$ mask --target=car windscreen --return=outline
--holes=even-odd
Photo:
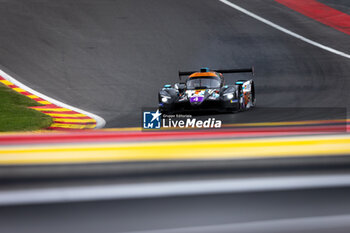
[[[204,76],[200,77],[197,77],[191,78],[186,82],[187,89],[211,89],[220,88],[220,79],[216,77],[210,76]]]

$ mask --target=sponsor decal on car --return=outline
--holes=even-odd
[[[195,97],[191,97],[190,100],[191,104],[193,102],[201,102],[205,99],[204,98],[203,96],[193,96]]]

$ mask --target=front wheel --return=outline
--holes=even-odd
[[[160,113],[165,114],[171,114],[171,111],[169,109],[163,108],[158,109],[160,110]]]

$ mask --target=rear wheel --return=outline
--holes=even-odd
[[[255,89],[254,82],[252,82],[251,91],[251,99],[252,97],[251,102],[251,107],[255,107],[256,106],[256,102]]]
[[[242,87],[240,86],[238,93],[238,109],[239,111],[243,111],[247,108],[246,107],[243,94]]]

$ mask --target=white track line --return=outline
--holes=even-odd
[[[350,59],[350,55],[346,53],[337,50],[321,44],[312,40],[311,40],[291,31],[276,24],[253,13],[237,5],[236,5],[229,1],[225,0],[218,0],[221,2],[243,13],[272,27],[287,34],[303,41],[317,47],[330,52],[341,56]]]
[[[269,177],[254,178],[203,180],[185,181],[158,182],[134,184],[121,184],[99,185],[64,187],[43,188],[19,190],[4,190],[0,191],[0,206],[48,203],[56,203],[80,201],[112,200],[123,199],[148,198],[176,196],[199,195],[233,193],[256,192],[307,189],[323,188],[346,187],[350,186],[350,174],[339,174],[335,175],[319,175],[291,176]]]
[[[215,232],[228,233],[241,233],[243,232],[248,233],[257,232],[261,233],[282,232],[290,232],[290,229],[293,229],[293,232],[311,232],[310,230],[314,230],[313,232],[318,232],[315,230],[325,229],[333,229],[328,232],[333,232],[337,229],[349,229],[350,223],[350,215],[333,215],[329,216],[319,216],[296,218],[278,219],[257,221],[243,222],[215,225],[198,226],[190,227],[177,228],[167,229],[161,229],[141,231],[123,232],[124,233],[211,233]]]
[[[37,96],[50,102],[58,106],[72,110],[88,116],[96,120],[96,127],[94,128],[103,128],[106,124],[105,120],[101,117],[94,114],[75,107],[66,104],[54,99],[47,96],[34,90],[20,82],[8,74],[1,70],[0,71],[0,75],[7,80],[16,85],[22,89]]]

